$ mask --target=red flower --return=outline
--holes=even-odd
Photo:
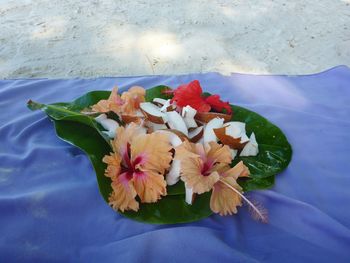
[[[172,100],[176,102],[177,106],[182,107],[189,105],[193,108],[200,112],[206,112],[210,111],[210,104],[206,103],[204,98],[202,98],[202,89],[198,80],[195,80],[191,82],[190,83],[181,85],[175,90],[174,91],[174,96]]]
[[[220,95],[212,95],[208,97],[204,97],[203,94],[202,89],[198,80],[195,80],[189,83],[181,85],[173,92],[174,96],[171,102],[175,101],[178,107],[184,107],[188,105],[195,109],[199,112],[208,112],[212,109],[218,112],[221,112],[225,109],[228,114],[232,113],[231,107],[230,107],[228,102],[224,102],[220,100]]]
[[[208,97],[205,100],[211,107],[214,111],[219,112],[223,112],[225,109],[225,113],[230,114],[232,114],[232,109],[229,103],[228,102],[224,102],[220,100],[220,96],[218,95],[212,95]]]

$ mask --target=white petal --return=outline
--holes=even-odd
[[[259,153],[258,144],[256,140],[255,135],[256,134],[252,133],[249,141],[245,146],[240,154],[240,156],[255,156]]]

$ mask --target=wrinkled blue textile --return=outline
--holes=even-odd
[[[260,76],[240,74],[225,76],[215,73],[174,76],[155,76],[58,80],[36,79],[2,80],[0,86],[0,262],[350,262],[350,70],[343,65],[319,74],[300,76]],[[116,83],[124,90],[135,84],[148,88],[161,84],[173,86],[199,79],[205,91],[221,94],[223,99],[260,113],[281,128],[288,138],[293,148],[293,157],[289,167],[277,177],[275,186],[271,190],[253,192],[250,196],[263,204],[269,212],[269,225],[253,221],[245,207],[240,208],[238,215],[225,217],[213,216],[195,223],[172,225],[153,225],[136,222],[125,218],[113,211],[100,196],[93,168],[85,154],[78,149],[62,141],[56,136],[52,122],[41,111],[31,112],[25,107],[28,98],[44,103],[70,101],[91,90],[110,90]]]

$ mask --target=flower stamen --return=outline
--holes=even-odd
[[[263,223],[267,223],[267,217],[261,213],[259,209],[248,199],[239,191],[223,180],[221,178],[220,181],[222,183],[237,194],[244,200],[246,201],[248,205],[252,208],[258,217]]]

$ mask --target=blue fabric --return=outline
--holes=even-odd
[[[303,76],[259,76],[239,74],[224,76],[215,73],[174,76],[161,76],[58,80],[36,79],[4,80],[0,83],[0,262],[26,262],[255,262],[331,262],[346,262],[350,257],[350,173],[350,68],[341,66],[319,74]],[[46,103],[72,100],[88,91],[100,89],[106,90],[117,84],[125,89],[135,84],[147,87],[163,84],[175,86],[198,78],[205,90],[220,94],[223,99],[258,112],[280,127],[287,136],[294,150],[293,158],[288,169],[277,177],[275,187],[270,190],[253,192],[250,196],[264,204],[269,212],[269,224],[265,225],[253,220],[244,206],[236,216],[221,217],[215,215],[195,223],[175,225],[150,225],[129,220],[115,213],[103,200],[99,193],[95,175],[87,157],[79,150],[56,137],[53,125],[43,112],[31,112],[25,107],[28,99]]]

